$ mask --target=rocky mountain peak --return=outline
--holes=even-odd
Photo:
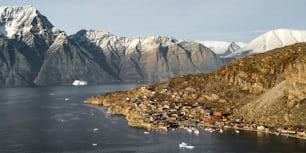
[[[59,33],[59,30],[55,28],[54,27],[48,20],[46,17],[41,14],[40,13],[35,7],[31,6],[17,6],[13,7],[1,7],[0,10],[1,17],[0,20],[0,33],[10,39],[19,38],[20,38],[28,33],[36,34],[51,33]]]
[[[232,42],[228,47],[227,49],[222,56],[226,56],[237,51],[241,48],[239,45],[234,42]]]
[[[236,51],[240,48],[246,45],[245,43],[241,42],[234,42],[218,41],[196,41],[198,42],[209,48],[214,52],[220,56],[222,57],[228,55],[228,54]]]
[[[90,40],[96,41],[94,40],[100,40],[107,37],[112,37],[115,35],[110,32],[101,31],[93,30],[92,29],[88,30],[83,29],[79,31],[73,36],[76,37],[74,36],[80,37],[84,37]]]

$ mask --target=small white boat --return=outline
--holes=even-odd
[[[200,133],[198,129],[195,129],[194,132],[196,135],[200,135],[198,134]]]
[[[94,128],[93,131],[93,132],[97,132],[98,130],[98,128]]]
[[[215,129],[213,128],[206,128],[203,130],[210,132],[211,133],[215,131]]]
[[[219,133],[223,133],[223,129],[221,129],[220,128]]]
[[[144,134],[149,134],[149,132],[148,131],[144,131]]]
[[[63,99],[66,101],[71,100],[68,98]]]
[[[93,143],[92,146],[94,146],[94,147],[99,145],[97,143]]]
[[[179,147],[182,148],[193,149],[195,147],[187,144],[188,143],[183,142],[179,144]]]
[[[74,80],[74,83],[73,81],[72,85],[77,86],[82,86],[87,85],[87,81],[81,80]]]
[[[235,133],[239,134],[241,132],[237,129],[235,129]]]
[[[265,127],[263,126],[257,126],[257,130],[261,131],[265,130]]]
[[[186,128],[187,132],[192,133],[192,129],[190,128]]]

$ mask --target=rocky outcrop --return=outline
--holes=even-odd
[[[286,73],[286,92],[285,90],[286,95],[288,98],[287,102],[288,106],[292,107],[296,106],[299,102],[306,102],[306,59],[305,55],[300,57],[297,60],[292,63],[288,65],[288,68],[285,73]],[[303,48],[297,48],[301,50]]]

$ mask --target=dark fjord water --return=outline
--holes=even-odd
[[[150,132],[147,136],[142,129],[128,127],[126,120],[121,116],[115,116],[106,114],[106,109],[102,107],[85,104],[83,102],[86,97],[112,91],[129,89],[138,86],[137,84],[129,85],[124,85],[83,86],[79,87],[67,86],[45,87],[35,88],[6,88],[0,89],[0,153],[302,153],[306,152],[306,141],[302,140],[253,132],[242,131],[238,135],[229,130],[222,134],[218,133],[212,133],[201,131],[199,136],[194,135],[180,129],[166,133],[154,132]],[[180,149],[177,145],[183,141],[195,146],[194,150]],[[99,128],[95,132],[93,128]],[[97,143],[97,147],[92,145]]]

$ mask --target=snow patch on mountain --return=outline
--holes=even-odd
[[[240,58],[249,55],[253,54],[260,53],[273,49],[282,47],[300,42],[306,42],[306,31],[297,30],[285,29],[275,29],[277,30],[272,30],[265,33],[257,37],[244,47],[233,53],[225,57],[234,58]]]
[[[209,48],[214,52],[217,54],[223,54],[228,50],[230,46],[233,42],[220,41],[212,41],[208,40],[206,41],[195,41],[199,43],[200,43]],[[234,42],[236,44],[240,47],[244,47],[246,44],[247,43],[239,42]]]
[[[102,49],[104,53],[116,52],[120,50],[124,51],[124,54],[127,55],[132,53],[136,51],[142,51],[142,53],[148,52],[160,47],[166,47],[173,43],[179,43],[176,39],[169,37],[154,36],[144,37],[132,38],[115,36],[115,35],[109,32],[98,31],[92,30],[80,30],[75,36],[71,36],[80,39],[84,42],[89,41],[86,43],[90,43],[94,44]]]
[[[6,6],[0,7],[0,35],[4,36],[10,39],[19,38],[23,36],[27,33],[31,33],[35,35],[45,35],[47,36],[56,35],[62,32],[56,28],[50,23],[46,17],[39,13],[39,11],[34,7],[30,5],[26,6],[13,6],[15,7]]]
[[[58,50],[61,45],[62,47],[62,44],[67,44],[68,39],[67,41],[67,35],[64,33],[60,33],[56,38],[55,40],[50,47],[49,50],[54,51]]]
[[[200,43],[209,48],[217,54],[221,54],[225,52],[230,44],[230,42],[220,41],[198,41],[196,42]]]
[[[1,27],[0,25],[1,33],[9,38],[13,38],[15,34],[16,35],[20,35],[25,32],[29,32],[31,29],[32,28],[31,23],[37,14],[37,9],[32,6],[25,6],[23,7],[1,7],[0,10],[1,18],[2,20],[0,21]]]
[[[234,42],[232,42],[229,46],[227,50],[222,54],[222,56],[226,56],[237,51],[242,47],[240,46]]]
[[[140,39],[134,38],[136,39],[126,39],[124,43],[124,47],[125,45],[126,47],[125,55],[131,54],[132,52],[138,49],[139,49],[141,44],[140,43]]]

